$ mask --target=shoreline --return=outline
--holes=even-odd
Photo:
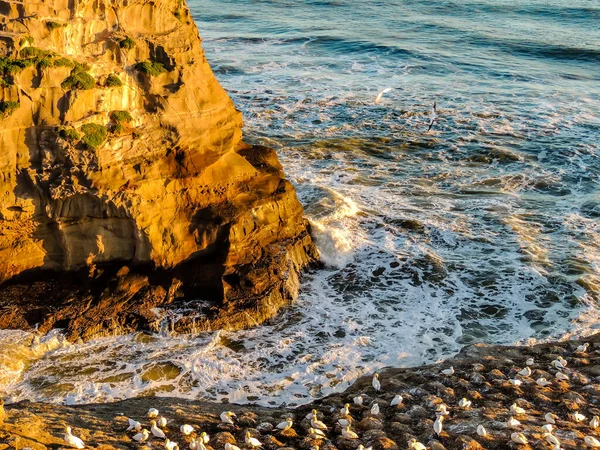
[[[592,417],[600,414],[600,333],[580,340],[544,343],[531,346],[491,346],[480,344],[464,347],[459,354],[438,364],[399,369],[390,368],[380,371],[381,390],[378,394],[371,385],[371,376],[362,377],[346,390],[295,408],[273,408],[186,400],[167,397],[143,397],[112,403],[67,406],[24,401],[4,406],[7,418],[0,425],[0,450],[11,448],[58,448],[64,444],[61,438],[65,425],[71,426],[75,435],[81,437],[89,448],[163,448],[163,441],[154,439],[149,446],[136,443],[126,431],[128,417],[140,421],[148,429],[147,409],[155,407],[168,419],[167,438],[179,443],[180,450],[188,447],[190,437],[185,438],[179,431],[180,425],[187,423],[211,436],[209,447],[219,450],[228,442],[243,448],[246,430],[262,442],[265,449],[296,448],[308,449],[315,445],[328,449],[354,450],[360,444],[378,450],[405,449],[413,437],[431,449],[457,449],[552,448],[541,429],[549,412],[557,416],[553,434],[561,443],[563,449],[590,448],[583,442],[586,436],[600,437],[588,424]],[[307,438],[310,423],[304,417],[314,408],[319,411],[319,417],[329,428],[326,441]],[[352,440],[340,437],[339,412],[345,403],[350,403],[350,421],[359,438]],[[433,428],[437,407],[446,403],[449,414],[445,419],[440,436],[435,436]],[[558,381],[554,375],[559,371],[550,364],[560,356],[569,363],[562,371],[569,381]],[[239,416],[235,426],[220,424],[219,414],[229,409]],[[293,431],[281,433],[270,429],[286,418],[294,419]],[[524,445],[511,442],[511,433],[523,433],[529,443]],[[531,376],[518,375],[529,358],[534,358]],[[397,393],[404,398],[399,406],[390,406],[390,402]],[[513,403],[524,409],[525,414],[511,414],[510,408]],[[512,430],[506,423],[512,415],[521,424]],[[484,438],[477,434],[477,425],[483,425],[489,434]],[[586,353],[577,353],[576,348],[583,343],[590,343]],[[462,408],[458,404],[463,397],[472,402],[470,408]],[[355,405],[352,398],[363,394],[363,406]],[[551,383],[541,387],[535,381],[543,377]],[[380,406],[380,414],[371,414],[372,403]],[[573,417],[575,413],[583,414],[585,419],[577,423]],[[445,375],[440,371],[454,367],[454,375]]]

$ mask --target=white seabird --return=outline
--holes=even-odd
[[[455,372],[453,367],[452,366],[447,369],[442,370],[441,373],[447,376],[450,376],[454,374]]]
[[[140,433],[135,434],[132,438],[133,439],[138,442],[142,443],[148,440],[150,434],[148,430],[144,429],[142,429]]]
[[[221,422],[227,424],[233,425],[234,423],[232,418],[237,416],[233,412],[229,411],[223,411],[220,415]]]
[[[245,435],[245,443],[251,447],[251,448],[255,448],[260,447],[263,445],[259,440],[251,436],[250,432],[247,431]]]
[[[569,379],[569,377],[565,374],[559,371],[555,374],[555,378],[560,381],[568,381]]]
[[[197,438],[197,439],[191,441],[189,445],[190,450],[207,450],[205,445],[202,439],[201,438]]]
[[[85,447],[83,440],[78,437],[74,436],[72,433],[71,427],[68,425],[65,429],[64,442],[65,440],[66,445],[73,448],[82,449]]]
[[[518,415],[522,415],[526,414],[526,410],[520,407],[515,403],[513,403],[510,408],[510,410],[511,414]]]
[[[552,433],[553,427],[553,425],[548,423],[541,427],[544,434],[545,433]]]
[[[593,429],[598,428],[596,427],[600,426],[600,417],[596,416],[593,416],[589,423],[589,426]]]
[[[161,416],[158,420],[157,423],[158,426],[162,428],[165,428],[167,426],[167,422],[168,422],[166,418]]]
[[[543,435],[546,441],[547,442],[552,445],[555,446],[560,446],[560,442],[558,438],[552,434],[550,433],[544,433]]]
[[[437,118],[437,104],[435,100],[430,114],[430,118],[427,131],[428,133],[432,128],[434,123],[436,122]]]
[[[194,432],[194,427],[188,424],[184,424],[180,426],[180,432],[185,435],[189,435]]]
[[[553,384],[545,378],[543,377],[541,377],[536,380],[536,384],[542,387],[549,386],[547,385]]]
[[[309,427],[309,437],[312,439],[322,439],[326,438],[326,436],[321,430],[315,429],[311,427],[310,429]]]
[[[380,92],[379,92],[375,100],[375,104],[379,104],[381,102],[383,95],[391,91],[392,89],[393,88],[389,87],[384,89]]]
[[[484,426],[480,424],[480,425],[477,426],[477,434],[482,437],[486,437],[487,435],[487,431]]]
[[[576,352],[579,353],[585,353],[587,350],[589,346],[589,343],[585,343],[577,347]]]
[[[353,400],[354,404],[359,405],[359,406],[363,404],[363,399],[362,395],[359,395],[353,398]]]
[[[547,423],[551,424],[555,424],[558,418],[559,417],[554,414],[550,413],[546,413],[544,417]]]
[[[509,381],[511,385],[518,387],[522,385],[522,381],[518,379],[510,379]]]
[[[443,428],[443,424],[444,416],[440,415],[438,415],[433,425],[433,429],[437,436],[439,436],[441,433]]]
[[[285,421],[281,422],[277,425],[277,428],[283,431],[285,431],[291,428],[293,424],[293,423],[292,419],[288,417],[288,418],[285,419]]]
[[[358,450],[372,450],[372,447],[364,447],[364,445],[360,444],[358,448]]]
[[[390,403],[391,406],[397,406],[401,404],[403,400],[403,398],[400,394],[396,395],[395,396]]]
[[[436,409],[436,415],[440,415],[447,416],[449,415],[449,413],[447,409],[447,405],[443,403],[441,403]]]
[[[157,421],[152,420],[151,423],[151,430],[150,430],[153,436],[154,436],[161,439],[166,439],[166,437],[164,433],[161,429],[157,427],[156,422]]]
[[[535,365],[534,364],[534,358],[528,358],[526,361],[526,365],[529,366]]]
[[[168,450],[177,450],[179,449],[178,444],[179,443],[171,441],[168,439],[166,439],[164,443],[164,447]]]
[[[317,416],[318,414],[318,410],[316,409],[311,409],[313,410],[304,417],[308,420],[312,420],[313,416]]]
[[[350,415],[350,405],[347,403],[346,403],[343,408],[340,409],[340,413],[343,417],[344,416]]]
[[[377,415],[380,413],[380,409],[379,404],[375,403],[372,406],[370,411],[371,415]]]
[[[342,431],[342,436],[347,439],[358,439],[358,436],[354,431],[350,430],[350,426],[346,426]]]
[[[338,418],[337,424],[342,428],[346,427],[347,426],[351,425],[351,424],[348,420],[341,418],[339,420]]]
[[[515,429],[521,426],[521,424],[518,420],[511,416],[508,420],[507,423],[507,427],[511,429]]]
[[[527,438],[521,433],[515,432],[511,434],[511,440],[516,443],[521,444],[527,444],[528,442]]]
[[[586,418],[587,417],[578,412],[576,412],[571,415],[572,419],[577,423],[579,423],[585,420]]]
[[[224,447],[225,450],[241,450],[238,446],[228,443],[226,443]]]
[[[128,423],[129,425],[126,431],[133,431],[131,430],[140,431],[141,429],[141,423],[130,418],[128,418]]]
[[[327,430],[328,428],[323,422],[319,420],[316,414],[312,416],[311,423],[312,428],[318,429],[321,430]]]
[[[149,418],[154,418],[158,417],[159,413],[159,411],[158,410],[154,408],[150,408],[148,411],[147,416]]]
[[[528,377],[530,376],[532,372],[530,368],[530,367],[527,366],[518,372],[518,374],[524,377]]]
[[[376,372],[373,376],[372,381],[372,385],[374,389],[378,392],[380,391],[381,387],[381,385],[379,379],[379,374],[377,373]]]
[[[600,441],[594,437],[587,435],[589,436],[585,436],[584,441],[587,445],[593,448],[600,448]]]
[[[473,403],[469,400],[465,398],[463,398],[458,402],[459,407],[466,409],[468,409],[472,404]]]
[[[425,445],[418,441],[414,438],[413,438],[408,441],[409,449],[410,450],[427,450],[425,446]]]
[[[205,432],[203,432],[200,434],[200,438],[204,444],[208,444],[210,440],[210,436]]]

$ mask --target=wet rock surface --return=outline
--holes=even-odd
[[[169,421],[164,429],[168,438],[184,448],[204,430],[212,437],[207,448],[222,450],[227,442],[245,448],[244,437],[247,431],[270,449],[296,448],[307,449],[319,445],[321,449],[357,449],[361,445],[375,449],[405,449],[413,439],[431,449],[551,449],[550,439],[556,438],[563,449],[591,448],[583,441],[588,436],[599,438],[600,434],[590,422],[600,411],[597,395],[600,380],[597,375],[600,364],[600,334],[584,340],[591,344],[583,353],[576,350],[583,341],[571,341],[543,344],[530,347],[471,346],[443,364],[405,369],[388,369],[380,372],[381,391],[375,393],[370,377],[363,377],[346,391],[294,409],[231,405],[169,398],[139,398],[116,403],[75,406],[64,406],[24,402],[5,406],[6,418],[0,426],[0,449],[30,447],[35,449],[56,448],[64,445],[60,437],[66,424],[92,448],[140,448],[127,430],[127,416],[139,421],[148,429],[149,421],[145,417],[149,408],[157,408]],[[322,438],[310,437],[311,422],[307,417],[313,408],[318,411],[318,417],[327,427]],[[351,439],[342,436],[341,419],[346,419],[359,438]],[[219,416],[223,411],[233,411],[237,415],[234,426],[222,424]],[[558,371],[553,365],[559,356],[567,363],[560,371],[570,379],[560,382],[555,376]],[[184,423],[194,426],[195,433],[183,437],[178,428]],[[276,427],[288,417],[294,419],[292,428],[283,432]],[[444,414],[443,429],[434,433],[433,424],[438,414]],[[475,371],[484,380],[475,387],[468,381]],[[547,414],[552,414],[551,438],[541,427],[548,424]],[[520,432],[528,444],[517,444],[510,436]],[[163,441],[152,438],[145,446],[162,448]],[[370,412],[374,400],[380,405],[380,413],[374,417]],[[390,402],[398,393],[404,398],[398,406],[390,406]],[[536,382],[542,374],[552,382],[542,387]],[[531,376],[518,375],[524,367],[531,367]],[[352,399],[363,393],[363,405],[355,404]],[[341,410],[347,402],[351,413],[343,416]],[[454,368],[453,375],[443,375],[442,370]],[[462,398],[471,401],[470,405],[460,406]],[[485,428],[485,434],[477,433],[478,424]],[[518,386],[503,379],[522,381]],[[533,364],[527,366],[528,358],[534,358]],[[519,423],[509,425],[511,417]]]

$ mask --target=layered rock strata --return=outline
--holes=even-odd
[[[264,321],[293,299],[299,290],[299,272],[318,258],[293,187],[286,179],[274,150],[242,143],[242,116],[216,80],[203,53],[196,27],[183,0],[45,0],[38,2],[0,1],[0,291],[0,328],[65,328],[71,340],[140,329],[157,329],[160,321],[156,308],[182,306],[190,312],[171,321],[175,329],[240,328]]]

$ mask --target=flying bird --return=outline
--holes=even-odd
[[[437,119],[437,103],[435,100],[430,114],[430,119],[427,131],[428,133],[432,128]]]
[[[375,104],[379,104],[381,101],[384,95],[385,94],[391,91],[393,89],[388,87],[380,92],[378,94],[375,100]]]

